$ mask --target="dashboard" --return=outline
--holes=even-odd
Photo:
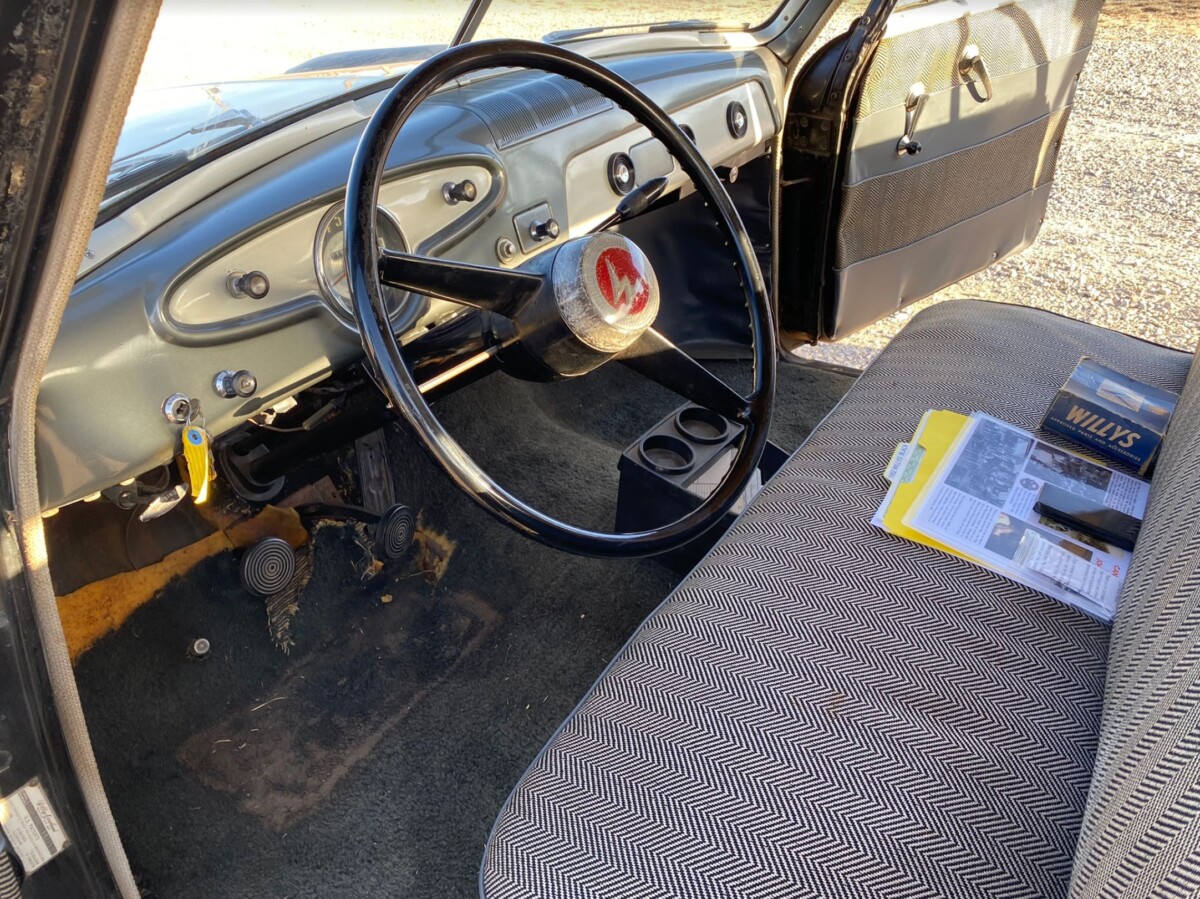
[[[171,416],[171,397],[197,401],[206,427],[218,436],[360,358],[363,353],[349,308],[341,234],[345,185],[360,130],[381,96],[376,94],[291,131],[290,143],[266,140],[244,147],[240,171],[228,159],[202,167],[97,228],[57,337],[39,398],[38,449],[43,509],[55,509],[164,464],[178,453],[181,427]],[[389,247],[483,264],[513,267],[594,227],[635,184],[665,175],[670,189],[688,190],[688,182],[663,146],[610,101],[582,86],[542,72],[484,72],[437,92],[407,123],[391,151],[378,214],[380,240]],[[782,89],[783,67],[767,51],[696,48],[605,60],[671,114],[715,168],[760,156],[780,127],[777,98]],[[452,303],[394,292],[389,298],[394,329],[404,343],[448,325],[465,312]],[[253,390],[233,391],[219,376],[232,371],[252,373]]]

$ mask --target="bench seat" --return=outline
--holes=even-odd
[[[481,892],[488,899],[551,897],[706,897],[1067,896],[1100,741],[1110,629],[1064,605],[956,558],[882,533],[868,523],[887,489],[881,474],[896,444],[910,437],[925,409],[984,412],[1034,430],[1056,389],[1085,354],[1141,380],[1178,392],[1184,387],[1192,356],[1040,311],[975,301],[954,301],[921,312],[885,350],[710,553],[639,629],[520,780],[499,816],[482,861]]]

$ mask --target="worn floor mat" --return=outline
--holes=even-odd
[[[457,594],[433,600],[425,586],[404,577],[393,582],[394,593],[381,594],[381,607],[347,623],[351,629],[290,665],[280,680],[263,691],[271,697],[231,711],[226,717],[187,740],[178,752],[179,760],[196,774],[201,783],[237,797],[239,810],[257,816],[276,832],[285,832],[326,800],[340,781],[384,739],[429,692],[437,688],[462,660],[479,648],[499,619],[496,612],[471,594]]]

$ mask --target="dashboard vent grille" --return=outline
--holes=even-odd
[[[597,92],[577,82],[554,75],[526,74],[492,79],[476,85],[468,85],[456,91],[458,98],[480,115],[488,126],[498,146],[502,149],[538,135],[612,108],[612,102]]]

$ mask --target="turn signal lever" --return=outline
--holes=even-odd
[[[618,204],[614,213],[592,229],[591,233],[599,232],[628,219],[635,217],[648,209],[663,193],[668,185],[668,177],[661,176],[652,179],[639,186],[624,197]]]

